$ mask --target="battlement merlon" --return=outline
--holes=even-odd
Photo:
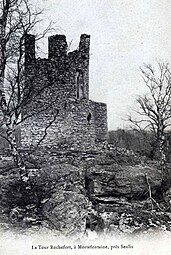
[[[26,36],[25,34],[25,43],[24,41],[25,47],[25,64],[26,66],[34,62],[35,60],[35,36],[31,34],[27,34]]]
[[[89,60],[90,42],[90,35],[84,34],[82,34],[80,38],[79,49],[79,53],[80,57],[78,61],[78,69],[80,69],[82,71],[84,83],[84,96],[87,98],[89,98]]]
[[[50,59],[54,59],[58,60],[61,56],[63,56],[67,55],[67,51],[68,47],[66,39],[66,36],[64,35],[55,35],[48,37],[48,58]]]
[[[79,51],[83,54],[89,54],[90,44],[90,35],[84,34],[82,34],[80,38],[79,49]]]
[[[66,36],[64,35],[54,35],[49,37],[48,38],[48,58],[51,59],[58,59],[62,56],[67,55],[68,45],[67,46]],[[25,65],[33,63],[35,59],[35,36],[31,34],[27,34],[25,37]],[[83,57],[85,60],[85,65],[87,65],[88,67],[89,61],[89,57],[90,39],[90,35],[82,34],[80,38],[79,47],[79,52],[82,58]]]

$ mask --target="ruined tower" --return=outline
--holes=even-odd
[[[22,123],[21,132],[21,138],[22,146],[28,146],[35,145],[41,140],[41,146],[59,146],[63,144],[78,149],[87,149],[91,148],[97,144],[107,140],[107,108],[106,104],[93,101],[89,99],[89,58],[90,36],[83,33],[81,36],[78,49],[72,52],[67,51],[68,47],[65,35],[55,35],[48,38],[48,59],[35,58],[35,37],[32,35],[27,35],[25,39],[25,81],[26,91],[29,91],[32,99],[23,110],[23,117],[28,115],[31,116]]]

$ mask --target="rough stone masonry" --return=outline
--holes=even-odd
[[[24,121],[21,126],[21,139],[22,145],[27,147],[34,146],[42,140],[40,145],[45,146],[56,146],[65,145],[71,148],[86,150],[92,148],[98,144],[106,141],[108,133],[107,124],[107,106],[105,103],[95,102],[89,99],[89,58],[90,36],[85,34],[81,35],[78,49],[72,52],[68,52],[68,47],[65,35],[55,35],[48,38],[48,58],[35,58],[35,36],[28,34],[25,39],[25,81],[26,89],[31,89],[33,100],[24,108],[22,117],[31,116]]]

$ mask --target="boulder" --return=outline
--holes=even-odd
[[[92,207],[91,203],[86,195],[85,188],[85,175],[84,171],[80,166],[79,168],[69,164],[62,164],[60,165],[55,165],[47,167],[42,168],[42,172],[46,171],[46,178],[52,180],[53,178],[54,186],[54,191],[51,195],[49,199],[45,201],[42,209],[42,213],[45,219],[47,219],[49,226],[59,231],[66,236],[72,236],[76,237],[84,234],[86,226],[86,219],[89,214],[93,213]]]
[[[43,214],[50,224],[51,226],[58,230],[63,234],[66,236],[72,236],[76,237],[76,236],[80,237],[84,235],[86,227],[86,219],[90,213],[91,211],[92,213],[91,205],[87,198],[82,194],[77,193],[72,191],[58,190],[53,195],[45,204],[43,208]]]

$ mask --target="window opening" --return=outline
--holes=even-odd
[[[90,112],[89,113],[87,117],[88,124],[89,122],[90,124],[91,118],[92,116]]]

